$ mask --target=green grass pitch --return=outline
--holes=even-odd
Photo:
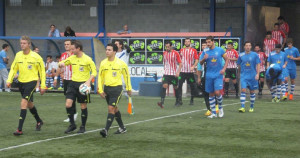
[[[256,100],[254,113],[248,113],[249,102],[246,103],[246,113],[238,113],[239,104],[239,100],[230,98],[223,101],[225,105],[224,110],[225,114],[224,118],[209,119],[204,116],[205,110],[205,106],[203,102],[203,98],[195,98],[195,106],[188,106],[189,98],[184,99],[184,105],[180,107],[174,107],[175,98],[171,97],[166,98],[165,108],[161,109],[155,104],[160,98],[133,96],[133,104],[135,108],[135,115],[131,116],[127,113],[127,100],[123,97],[119,105],[124,123],[127,124],[127,133],[120,135],[113,134],[117,129],[117,124],[114,120],[113,127],[109,132],[109,136],[104,139],[99,134],[99,129],[105,126],[107,114],[107,107],[105,101],[98,95],[92,95],[92,103],[88,105],[88,119],[86,128],[87,133],[79,135],[69,135],[63,133],[69,124],[62,121],[66,118],[65,102],[63,94],[46,94],[42,96],[35,94],[34,99],[39,114],[44,121],[44,125],[40,132],[35,131],[35,121],[28,110],[23,130],[24,135],[17,137],[12,134],[17,128],[20,109],[20,100],[21,98],[19,93],[0,93],[0,157],[9,157],[13,158],[20,157],[53,157],[57,158],[64,157],[115,157],[119,158],[156,157],[189,157],[193,158],[200,157],[237,157],[241,158],[248,157],[268,157],[272,158],[279,157],[300,157],[300,110],[299,98],[295,98],[297,101],[289,101],[277,103],[271,103],[268,96]],[[79,115],[76,121],[79,128],[81,120]],[[80,113],[80,109],[78,104],[76,109]]]

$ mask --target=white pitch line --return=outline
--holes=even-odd
[[[42,140],[35,141],[22,144],[8,147],[0,149],[0,152],[3,151],[17,148],[21,147],[35,144],[44,142],[48,142],[49,141],[62,139],[75,136],[82,135],[82,134],[72,134],[70,135],[62,136],[60,137],[50,138]],[[200,110],[196,110],[182,113],[171,115],[159,117],[146,120],[133,122],[131,123],[125,124],[125,126],[127,126],[142,123],[157,120],[178,116],[179,116],[192,113],[203,111],[207,110],[206,109],[202,109]],[[96,132],[102,130],[100,129],[96,129],[94,130],[86,131],[84,134]],[[231,105],[240,104],[239,101],[238,103],[226,104],[222,105],[223,107]],[[110,128],[115,128],[119,126],[114,126]],[[246,102],[248,102],[247,100]]]

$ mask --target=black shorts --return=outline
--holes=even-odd
[[[67,90],[68,86],[71,82],[73,80],[63,80],[64,90],[64,95],[66,95]]]
[[[123,89],[122,86],[122,85],[118,86],[104,86],[104,92],[106,95],[106,100],[108,105],[113,106],[117,106],[121,98]]]
[[[19,85],[19,90],[23,99],[25,99],[31,102],[33,102],[33,94],[35,90],[36,84],[37,86],[37,81],[33,81],[25,83],[19,82],[18,87]]]
[[[178,78],[172,75],[163,75],[162,82],[164,84],[172,84],[174,86],[178,86]]]
[[[80,85],[86,82],[79,82],[71,81],[68,85],[66,93],[66,98],[69,99],[73,99],[71,100],[76,101],[76,97],[77,98],[77,102],[80,103],[89,103],[91,102],[90,98],[90,94],[86,95],[84,95],[80,94],[79,89]]]
[[[265,78],[265,71],[263,71],[259,73],[259,78]]]
[[[181,72],[179,77],[178,78],[180,84],[184,83],[185,81],[186,79],[187,81],[187,83],[190,84],[194,84],[195,82],[195,78],[194,73],[185,73]]]
[[[233,80],[236,79],[236,69],[234,68],[227,68],[225,72],[225,78],[229,78]]]

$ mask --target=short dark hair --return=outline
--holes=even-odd
[[[287,43],[292,43],[293,45],[293,39],[291,38],[287,38],[287,39],[286,43],[289,44]]]
[[[71,39],[67,39],[63,42],[70,41],[72,44],[72,40]]]
[[[280,24],[279,23],[275,23],[274,26],[277,26],[275,25],[279,26]]]
[[[233,45],[233,42],[228,42],[227,45]]]
[[[255,44],[255,47],[257,47],[261,48],[261,45],[259,44]]]
[[[4,49],[10,46],[7,44],[3,44],[2,47],[2,49]]]
[[[272,32],[271,31],[267,31],[266,35],[272,35]]]
[[[113,47],[113,51],[117,52],[118,50],[118,49],[117,45],[113,43],[109,43],[109,45],[108,43],[106,47],[109,46]]]
[[[279,20],[284,20],[285,22],[285,18],[282,16],[280,16],[276,19]]]
[[[168,45],[172,46],[172,43],[170,41],[166,41],[165,44],[165,45],[170,44]]]
[[[250,43],[251,46],[253,44],[249,41],[245,41],[244,46],[248,43]]]
[[[116,39],[115,42],[118,42],[121,46],[122,44],[122,50],[124,46],[124,44],[123,40],[119,39]]]
[[[34,50],[39,47],[35,46],[34,45],[33,50]]]
[[[207,35],[206,40],[209,40],[214,41],[214,37],[212,36],[208,36]]]
[[[52,26],[57,27],[53,24],[51,24],[50,27],[51,29]]]
[[[185,37],[184,43],[185,41],[186,40],[192,40],[188,37],[186,39]]]
[[[75,41],[77,40],[73,41],[72,40],[71,45],[74,45],[76,49],[79,48],[80,48],[81,52],[83,49],[83,47],[81,42],[79,41]]]
[[[204,41],[200,44],[202,45],[203,44],[207,44],[206,41]]]
[[[271,77],[275,77],[276,76],[274,68],[270,68],[269,71],[269,73]]]
[[[50,57],[48,58],[52,59],[52,56],[51,55],[47,55],[47,58]]]
[[[281,44],[277,44],[276,43],[275,48],[281,48],[283,46]]]

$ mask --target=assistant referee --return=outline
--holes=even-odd
[[[36,109],[33,103],[33,94],[38,80],[40,75],[41,85],[41,95],[43,95],[45,91],[46,87],[45,82],[46,77],[45,76],[44,62],[40,55],[34,52],[30,49],[31,45],[31,39],[27,36],[22,36],[20,40],[20,46],[22,50],[17,53],[11,67],[7,81],[7,87],[11,87],[11,83],[12,83],[15,75],[19,72],[18,78],[19,82],[19,88],[22,97],[21,102],[21,108],[19,120],[19,125],[17,130],[13,134],[17,136],[23,134],[22,130],[23,124],[25,120],[27,112],[28,107],[30,111],[35,118],[37,122],[36,127],[36,131],[40,131],[43,124],[43,122],[40,118]]]
[[[77,133],[84,133],[85,131],[85,127],[88,115],[87,107],[87,103],[90,103],[90,95],[83,95],[79,93],[79,89],[80,85],[84,83],[89,87],[92,80],[97,74],[97,72],[95,64],[92,59],[83,52],[83,47],[80,41],[72,41],[70,49],[73,54],[74,52],[74,55],[73,55],[68,58],[64,60],[59,62],[59,66],[60,68],[65,66],[70,65],[72,66],[72,80],[69,84],[67,88],[66,97],[66,110],[70,121],[70,125],[69,126],[65,132],[67,134],[73,131],[77,128],[74,119],[74,115],[75,111],[72,107],[73,102],[77,100],[78,104],[79,102],[81,106],[81,117],[82,123],[79,130],[78,129]]]
[[[118,49],[115,44],[108,44],[106,48],[106,54],[107,58],[103,60],[100,64],[98,80],[98,90],[101,97],[106,99],[108,106],[108,114],[106,123],[106,127],[99,132],[104,138],[107,137],[109,128],[110,128],[114,119],[115,118],[120,128],[114,134],[121,134],[127,132],[126,127],[125,127],[121,118],[121,114],[117,106],[122,95],[122,75],[125,82],[127,93],[131,97],[131,88],[132,90],[130,76],[128,71],[128,67],[126,63],[115,56]]]

